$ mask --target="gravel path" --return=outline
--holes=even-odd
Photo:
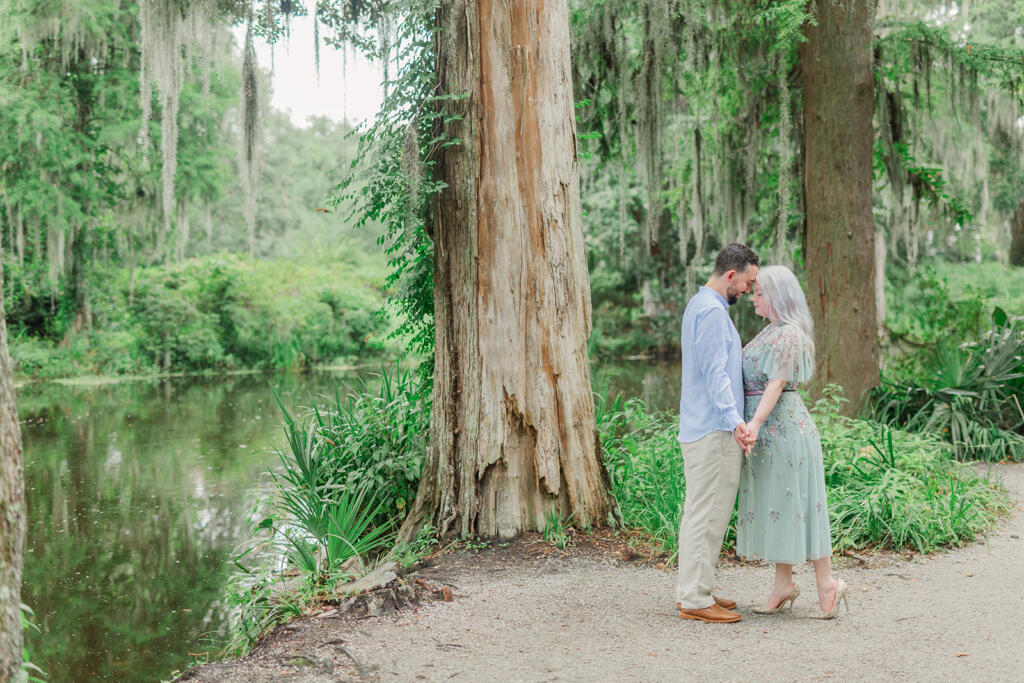
[[[430,603],[394,616],[356,620],[306,619],[276,637],[248,660],[206,666],[193,677],[202,680],[280,680],[329,681],[363,678],[378,680],[681,680],[817,679],[928,680],[958,678],[973,680],[1024,680],[1024,508],[1018,503],[1011,519],[983,544],[915,561],[891,560],[866,569],[853,562],[836,570],[850,585],[849,610],[830,623],[810,618],[818,612],[811,565],[800,567],[796,580],[803,592],[791,613],[779,616],[760,616],[750,612],[767,594],[774,572],[770,566],[730,566],[719,570],[719,594],[737,600],[744,620],[735,624],[709,624],[680,620],[673,604],[674,572],[591,558],[541,558],[505,564],[484,562],[447,577],[454,585],[455,601]],[[996,467],[1013,498],[1024,501],[1024,464]]]

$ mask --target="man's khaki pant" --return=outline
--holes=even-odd
[[[742,461],[742,451],[729,432],[715,431],[692,443],[681,444],[684,463],[685,499],[679,534],[677,600],[684,609],[701,609],[713,605],[714,566],[717,560],[736,498]]]

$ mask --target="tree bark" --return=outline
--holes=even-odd
[[[816,389],[833,382],[844,387],[848,412],[857,412],[880,376],[875,304],[875,230],[872,209],[872,125],[874,78],[872,59],[872,31],[875,7],[874,0],[815,0],[817,24],[804,27],[807,40],[800,48],[804,105],[804,180],[806,220],[804,250],[807,275],[808,301],[814,319],[817,354]]]
[[[2,269],[0,269],[0,681],[18,681],[26,679],[22,667],[21,585],[23,562],[23,542],[25,530],[24,480],[21,436],[15,401],[12,364],[8,350],[3,295]]]
[[[436,343],[431,438],[417,499],[402,531],[405,537],[427,519],[444,535],[512,536],[527,529],[542,529],[551,510],[581,525],[603,525],[616,510],[600,454],[587,349],[591,325],[588,275],[584,252],[569,51],[570,38],[566,0],[506,3],[493,0],[444,0],[439,9],[438,81],[442,93],[467,95],[445,106],[462,117],[448,133],[463,142],[444,151],[438,161],[439,177],[447,184],[434,209],[434,290]]]
[[[1011,242],[1009,256],[1009,264],[1017,266],[1024,266],[1024,201],[1022,201],[1011,219]]]

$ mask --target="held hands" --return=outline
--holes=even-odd
[[[756,418],[747,423],[747,425],[749,436],[748,446],[745,451],[747,455],[750,455],[753,448],[757,440],[760,429],[762,425],[761,421]]]
[[[735,429],[733,433],[735,439],[737,443],[743,451],[745,456],[749,456],[752,449],[756,441],[760,427],[760,423],[755,420],[748,424],[741,422]]]

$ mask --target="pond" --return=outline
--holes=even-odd
[[[26,634],[33,661],[46,671],[47,681],[114,680],[161,680],[195,660],[218,652],[226,636],[227,611],[220,601],[235,550],[249,537],[252,512],[264,473],[277,462],[276,449],[283,445],[280,412],[269,388],[273,384],[290,410],[327,402],[316,397],[331,394],[358,373],[310,373],[176,378],[86,386],[45,383],[22,385],[17,394],[23,433],[28,520],[22,600],[33,609],[40,632]],[[678,366],[620,362],[594,366],[596,390],[641,397],[658,409],[674,410],[678,402]]]

